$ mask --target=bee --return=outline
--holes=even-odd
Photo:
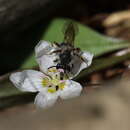
[[[56,63],[58,64],[55,66],[50,67],[50,68],[55,67],[57,68],[55,69],[63,69],[65,74],[70,73],[72,69],[74,66],[73,62],[72,64],[73,56],[77,56],[78,57],[85,62],[83,58],[81,57],[82,53],[83,52],[79,49],[81,48],[76,48],[74,45],[74,43],[75,37],[78,31],[78,28],[76,24],[71,21],[72,22],[67,23],[64,30],[64,39],[62,43],[60,43],[54,42],[55,46],[59,47],[58,48],[58,49],[50,53],[57,53],[59,55],[59,59],[54,60],[55,64]]]

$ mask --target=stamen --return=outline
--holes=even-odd
[[[55,73],[58,72],[56,68],[49,68],[48,71],[51,72]]]
[[[56,88],[48,88],[48,92],[51,93],[52,93],[56,92]]]
[[[49,85],[49,79],[47,77],[43,79],[42,82],[43,87],[45,87]]]
[[[53,93],[59,90],[59,89],[62,90],[65,88],[65,81],[62,79],[66,78],[63,76],[65,76],[63,70],[59,70],[61,71],[59,74],[59,76],[57,72],[58,72],[60,71],[55,68],[51,68],[47,70],[50,72],[51,76],[51,78],[47,77],[45,77],[42,81],[42,85],[45,87],[47,87],[47,91],[50,93]]]
[[[65,82],[63,82],[59,84],[59,87],[62,91],[65,87]]]
[[[51,80],[51,82],[53,85],[57,85],[59,82],[59,80],[58,79],[55,79]]]

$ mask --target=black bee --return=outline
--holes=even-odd
[[[58,53],[59,55],[59,59],[57,59],[53,62],[59,63],[55,66],[53,66],[49,68],[56,67],[56,69],[63,69],[66,74],[72,71],[70,70],[75,66],[70,62],[73,60],[73,56],[75,55],[82,59],[84,62],[84,60],[81,56],[82,52],[81,52],[80,48],[75,48],[74,46],[74,42],[76,34],[78,30],[78,29],[75,23],[71,22],[70,22],[65,26],[64,37],[64,41],[61,43],[60,44],[55,42],[54,44],[59,48],[51,53]]]

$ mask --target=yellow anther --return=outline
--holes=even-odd
[[[45,87],[49,85],[49,79],[48,78],[44,78],[42,81],[42,85]]]
[[[65,82],[63,82],[59,84],[59,88],[62,90],[63,90],[65,86]]]
[[[51,93],[52,93],[56,92],[56,88],[48,88],[48,92]]]
[[[47,71],[55,73],[58,72],[56,68],[51,68]]]
[[[51,82],[53,85],[58,85],[59,84],[59,80],[57,79],[52,79]]]
[[[43,78],[42,82],[42,86],[45,87],[47,87],[47,91],[50,93],[53,93],[59,90],[59,89],[62,90],[63,90],[65,86],[65,82],[60,80],[60,75],[56,74],[58,73],[55,74],[55,71],[56,72],[58,71],[54,68],[50,68],[52,69],[49,69],[49,71],[54,72],[55,76],[54,74],[53,76],[53,74],[52,72],[51,78],[47,77]]]

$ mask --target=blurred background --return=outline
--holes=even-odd
[[[130,128],[129,122],[130,118],[130,95],[129,81],[130,73],[130,48],[129,50],[130,42],[130,1],[128,0],[87,0],[0,0],[0,67],[0,130],[7,130],[12,128],[12,130],[20,130],[24,129],[31,130],[62,130],[60,129],[67,130],[99,130],[129,130]],[[38,41],[42,39],[48,30],[49,24],[56,18],[68,18],[77,21],[88,29],[88,33],[83,33],[90,45],[86,46],[86,50],[91,51],[95,54],[94,60],[91,66],[76,79],[78,81],[83,85],[83,92],[80,98],[69,101],[61,102],[63,101],[58,101],[56,107],[41,111],[37,111],[32,101],[34,100],[35,94],[23,93],[18,90],[12,85],[8,79],[10,72],[20,70],[27,67],[20,68],[27,60],[29,56],[31,56]],[[84,45],[79,42],[79,46]]]
[[[123,23],[126,19],[121,18],[114,26],[111,22],[109,26],[107,25],[103,26],[103,23],[106,18],[114,12],[128,10],[130,6],[129,4],[130,4],[129,0],[120,0],[120,2],[117,0],[114,1],[110,0],[102,1],[104,0],[93,0],[95,1],[87,0],[68,0],[70,1],[62,0],[27,0],[29,1],[24,0],[20,1],[21,0],[0,0],[0,41],[1,45],[0,50],[0,57],[1,61],[0,66],[0,75],[4,74],[13,70],[14,70],[18,69],[27,56],[29,56],[31,52],[32,52],[34,47],[40,39],[43,34],[44,36],[44,32],[47,27],[47,25],[53,18],[60,17],[64,17],[73,19],[78,21],[93,28],[94,29],[99,32],[107,35],[111,35],[115,37],[122,37],[125,39],[129,39],[129,30],[127,27],[123,27]],[[118,28],[115,32],[115,27]],[[129,16],[130,14],[128,14],[128,18]]]

